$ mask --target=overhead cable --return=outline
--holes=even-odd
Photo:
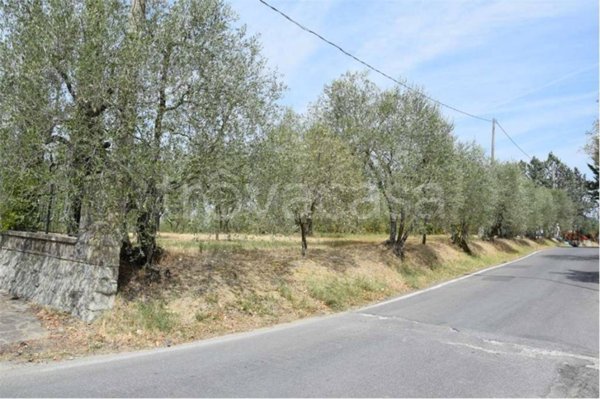
[[[287,20],[303,30],[315,36],[326,43],[335,48],[344,54],[382,76],[395,83],[411,91],[416,92],[435,103],[459,113],[478,120],[494,123],[494,120],[479,116],[460,109],[429,96],[399,80],[394,78],[388,74],[359,58],[346,50],[339,45],[331,41],[309,28],[303,25],[286,14],[282,11],[270,4],[264,0],[258,0],[264,5],[276,12]],[[495,122],[510,141],[527,157],[530,159],[533,158],[528,154],[519,146],[499,123],[496,119]]]
[[[530,159],[532,159],[532,157],[521,148],[512,138],[500,124],[497,120],[495,122],[496,124],[511,142],[527,157]]]
[[[258,0],[263,4],[282,16],[303,30],[315,36],[321,40],[334,47],[344,54],[384,77],[402,86],[408,90],[419,93],[431,101],[451,110],[476,119],[488,122],[492,122],[492,119],[490,119],[475,115],[457,108],[453,106],[442,102],[423,93],[418,90],[411,87],[405,83],[399,80],[394,78],[388,74],[366,62],[352,54],[337,44],[327,39],[318,33],[303,25],[292,18],[280,10],[263,0]]]

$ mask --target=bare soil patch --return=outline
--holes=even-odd
[[[364,305],[417,289],[520,256],[552,243],[523,240],[472,241],[474,256],[468,256],[451,244],[446,236],[430,236],[426,245],[422,245],[416,237],[408,241],[405,261],[399,261],[383,243],[384,237],[375,235],[310,238],[308,257],[301,258],[297,237],[277,237],[274,241],[261,236],[238,237],[236,241],[218,241],[194,235],[161,234],[161,241],[166,250],[158,268],[161,279],[149,282],[143,272],[132,269],[121,271],[126,281],[117,297],[114,309],[89,325],[66,314],[35,306],[35,313],[49,334],[45,338],[24,341],[0,346],[0,360],[31,362],[65,359],[97,353],[106,353],[167,346],[234,332],[239,332]]]

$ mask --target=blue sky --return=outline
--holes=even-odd
[[[530,155],[544,158],[551,150],[568,164],[588,173],[587,158],[581,149],[598,113],[598,2],[594,0],[504,0],[500,1],[416,0],[270,0],[269,2],[295,19],[387,73],[424,88],[430,96],[474,114],[497,119],[519,145]],[[290,23],[256,0],[231,0],[230,4],[251,33],[260,35],[264,55],[272,68],[276,68],[288,88],[281,102],[301,112],[319,96],[324,86],[348,70],[364,70],[363,66]],[[455,123],[455,134],[463,141],[474,140],[490,151],[491,125],[445,109],[444,114]],[[501,132],[497,131],[496,156],[502,160],[518,160],[526,158]],[[390,87],[392,83],[372,72],[370,77],[382,87]]]

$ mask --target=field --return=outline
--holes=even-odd
[[[407,247],[406,259],[402,262],[388,250],[381,235],[318,236],[309,238],[308,254],[304,259],[300,254],[299,237],[234,235],[217,240],[212,236],[162,233],[158,241],[166,249],[159,266],[160,279],[150,280],[142,271],[122,270],[121,277],[122,286],[113,310],[91,324],[87,325],[67,315],[44,308],[37,308],[38,315],[50,332],[50,336],[46,339],[0,348],[0,358],[5,360],[36,361],[67,358],[93,353],[104,353],[172,345],[229,333],[248,330],[316,315],[322,315],[364,305],[418,289],[495,264],[512,259],[553,244],[549,241],[539,242],[523,239],[486,241],[472,240],[473,256],[468,256],[451,244],[447,236],[429,236],[426,245],[422,245],[417,237],[410,237]]]

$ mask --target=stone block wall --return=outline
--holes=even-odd
[[[97,229],[91,228],[76,238],[63,235],[32,232],[20,232],[10,231],[0,234],[0,290],[34,302],[68,312],[86,321],[90,322],[104,311],[112,307],[117,290],[119,259],[119,242]]]

